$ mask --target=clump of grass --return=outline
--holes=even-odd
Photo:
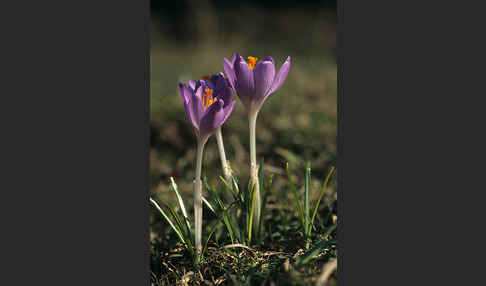
[[[203,199],[207,211],[213,213],[213,219],[208,224],[205,242],[199,264],[194,264],[193,234],[184,204],[175,181],[171,177],[171,188],[177,198],[180,215],[171,207],[167,206],[169,214],[162,209],[152,198],[151,202],[162,215],[172,231],[167,245],[174,244],[175,248],[158,251],[154,248],[151,281],[155,285],[265,285],[271,282],[288,281],[289,285],[304,285],[317,281],[324,263],[337,256],[335,231],[338,223],[328,219],[335,215],[331,202],[319,207],[335,169],[331,167],[320,191],[311,216],[310,209],[311,193],[310,182],[310,165],[306,169],[304,196],[309,197],[308,202],[304,202],[303,211],[288,211],[287,206],[280,204],[277,208],[274,204],[279,195],[271,190],[273,176],[266,180],[263,170],[259,173],[260,183],[263,191],[262,222],[260,229],[252,231],[251,206],[253,193],[249,186],[242,188],[236,176],[232,176],[232,187],[224,178],[220,177],[221,184],[213,187],[205,178],[203,182],[209,196]],[[230,205],[222,201],[222,192],[230,191],[234,199]],[[287,175],[290,179],[290,171],[287,165]],[[309,205],[308,212],[305,211],[305,205]],[[217,237],[213,236],[217,232],[221,233]],[[296,196],[293,201],[298,205]],[[293,185],[292,179],[288,184]],[[304,236],[305,240],[298,238]],[[306,223],[306,213],[308,218]],[[321,216],[316,215],[320,212]]]
[[[328,184],[330,178],[333,173],[335,168],[332,166],[324,182],[317,201],[311,218],[310,213],[310,203],[311,189],[310,185],[311,175],[311,170],[310,163],[307,163],[306,171],[304,201],[304,207],[302,207],[301,199],[291,178],[288,162],[286,165],[286,171],[290,186],[290,188],[294,195],[294,201],[296,204],[298,210],[302,228],[304,237],[306,241],[306,248],[309,248],[311,233],[314,228],[314,222],[320,203]]]

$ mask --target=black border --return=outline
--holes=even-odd
[[[472,174],[479,174],[483,164],[470,164],[475,159],[484,147],[484,140],[472,139],[482,127],[476,116],[483,113],[471,98],[484,93],[482,81],[472,80],[483,74],[484,44],[478,45],[473,35],[482,32],[484,26],[478,23],[482,9],[456,2],[409,2],[338,0],[339,125],[338,162],[339,198],[338,214],[339,263],[338,285],[473,285],[484,279],[477,267],[482,264],[468,258],[479,254],[478,245],[483,244],[484,236],[477,234],[475,225],[483,225],[476,213],[483,201],[475,196],[484,180],[474,181]],[[346,136],[344,136],[344,121],[346,121]],[[344,83],[344,65],[347,69]]]
[[[0,86],[2,96],[9,103],[3,103],[2,153],[1,206],[1,261],[3,266],[0,285],[150,285],[149,256],[148,184],[149,174],[149,1],[88,1],[77,3],[24,1],[9,8],[2,6],[2,18],[5,22],[1,48],[3,81]]]
[[[344,137],[344,126],[343,85],[344,81],[343,58],[343,37],[342,33],[343,27],[343,2],[338,0],[337,3],[336,43],[337,65],[337,102],[338,116],[337,121],[338,125],[337,136],[337,182],[338,216],[337,238],[338,252],[338,260],[337,277],[338,285],[345,285],[343,279],[344,274],[343,270],[344,262],[344,231],[343,233],[344,225],[344,205],[343,194],[344,190],[343,185],[344,163],[343,143]]]

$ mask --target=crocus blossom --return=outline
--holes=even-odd
[[[203,80],[191,80],[188,82],[188,86],[192,91],[196,92],[201,85],[204,89],[208,88],[213,91],[213,93],[216,97],[220,97],[224,102],[223,109],[228,108],[233,108],[236,102],[232,101],[231,90],[231,86],[227,78],[225,78],[223,73],[218,73],[217,75],[207,76],[202,76]],[[217,141],[218,149],[222,166],[224,177],[227,182],[231,182],[231,175],[232,171],[228,161],[227,162],[226,157],[222,135],[221,126],[215,130],[215,134]],[[231,193],[227,192],[226,191],[226,199],[229,203],[232,199]],[[225,89],[229,88],[229,91]]]
[[[206,139],[227,120],[233,109],[236,101],[232,101],[232,91],[227,79],[221,73],[213,76],[208,80],[190,80],[187,85],[179,82],[179,86],[187,116],[194,128],[198,137]]]
[[[188,118],[194,128],[197,138],[196,165],[193,194],[194,195],[195,233],[196,256],[198,262],[202,249],[202,186],[201,175],[203,154],[204,146],[208,139],[215,131],[220,130],[221,125],[227,120],[233,109],[236,101],[232,101],[232,90],[227,81],[221,73],[206,80],[189,81],[187,85],[179,83],[180,90],[185,110]]]
[[[272,57],[266,57],[259,61],[257,57],[248,57],[248,63],[236,52],[230,62],[227,58],[223,58],[223,67],[226,74],[231,85],[239,97],[249,113],[258,112],[263,103],[269,96],[280,88],[284,82],[289,72],[291,61],[289,56],[276,74],[275,69],[275,63]]]
[[[261,208],[261,203],[259,182],[258,175],[258,166],[256,160],[256,122],[259,111],[265,100],[282,86],[288,74],[290,67],[290,57],[285,61],[277,73],[275,73],[275,64],[272,57],[263,58],[260,62],[256,57],[248,56],[248,63],[236,52],[230,62],[227,58],[223,58],[223,67],[230,83],[244,105],[247,111],[249,120],[250,160],[250,179],[252,188],[255,190],[255,203],[254,221],[257,230],[259,227]]]
[[[227,78],[224,77],[223,73],[218,73],[220,74],[209,76],[203,76],[205,83],[209,88],[214,90],[214,94],[223,94],[227,97],[223,99],[226,105],[230,102],[231,98],[228,94],[221,92],[227,87],[232,88]],[[227,162],[226,155],[223,141],[222,132],[222,127],[218,127],[215,133],[221,163],[225,180],[232,186],[231,182],[232,178],[232,171],[228,161]],[[225,195],[227,203],[232,203],[233,198],[230,192],[225,192]],[[203,84],[201,80],[197,82],[193,81],[188,83],[195,88],[192,89],[197,89],[197,85]]]

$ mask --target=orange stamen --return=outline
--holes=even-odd
[[[210,76],[208,75],[204,75],[203,74],[202,79],[207,80],[211,79],[210,78]]]
[[[206,88],[204,93],[202,97],[202,102],[207,110],[213,103],[217,100],[213,98],[212,100],[211,96],[212,97],[213,90]]]
[[[249,64],[248,62],[249,67],[253,70],[255,65],[258,60],[258,58],[250,56],[248,56],[248,58]]]

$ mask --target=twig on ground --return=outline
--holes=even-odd
[[[316,283],[316,286],[323,286],[327,285],[327,282],[330,276],[337,268],[337,259],[334,258],[324,265],[323,268],[322,273]]]

